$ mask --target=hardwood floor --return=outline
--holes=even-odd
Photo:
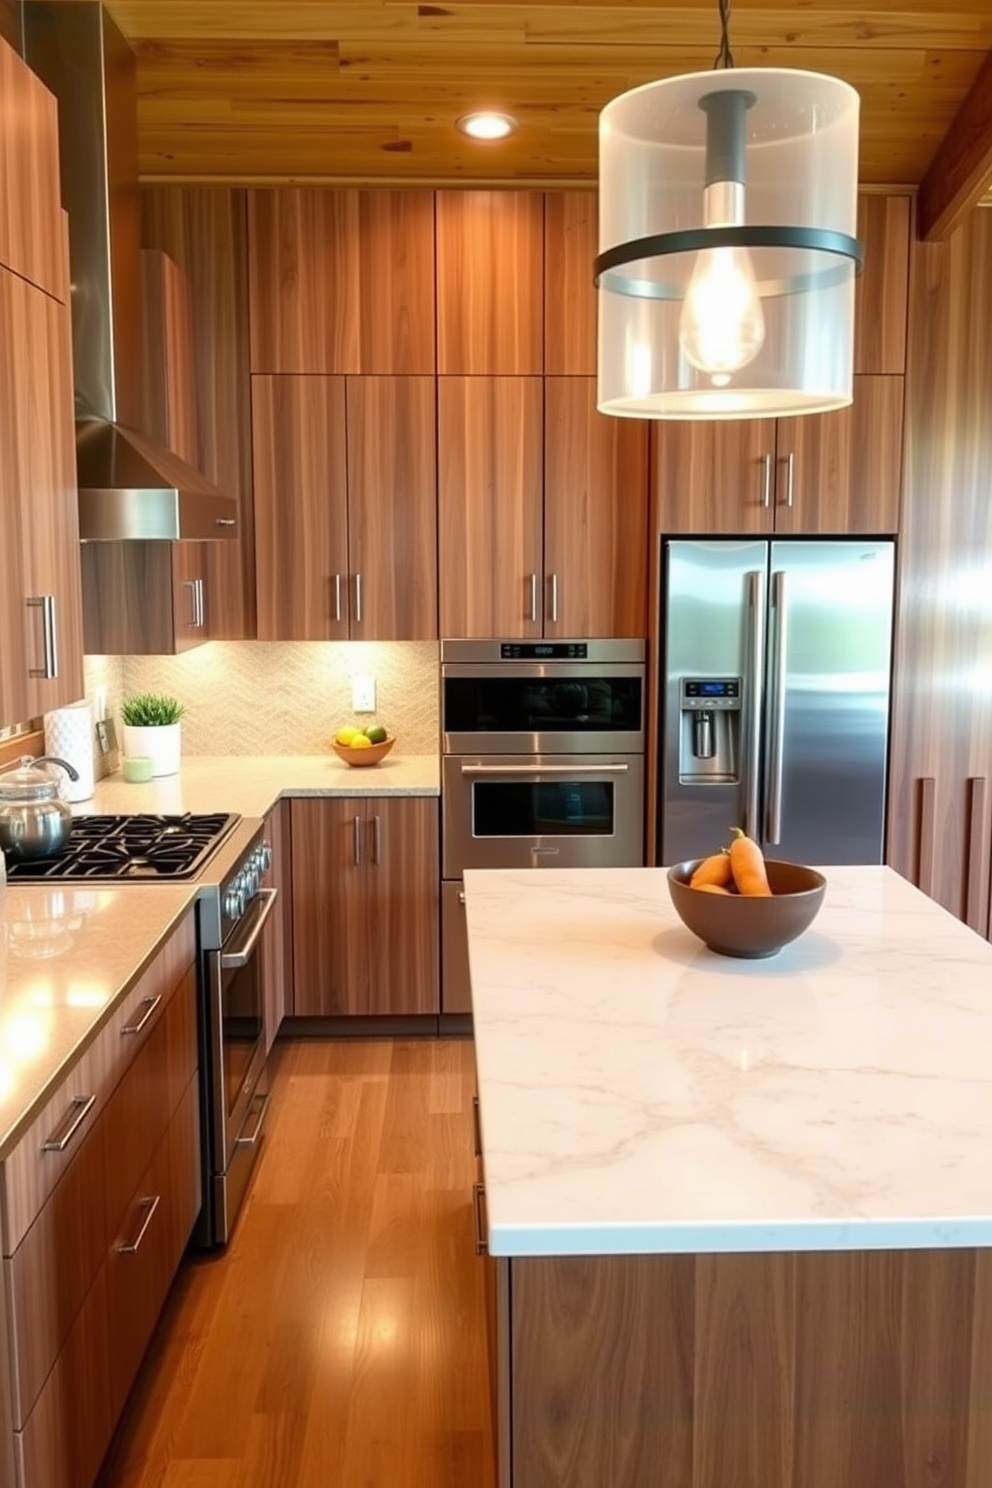
[[[484,1268],[474,1251],[471,1199],[474,1170],[471,1110],[475,1069],[470,1041],[277,1043],[269,1060],[274,1076],[269,1130],[246,1206],[226,1253],[185,1262],[100,1478],[101,1488],[493,1488],[494,1473],[485,1323]]]

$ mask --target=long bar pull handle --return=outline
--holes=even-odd
[[[987,934],[989,928],[987,918],[989,902],[989,855],[984,836],[986,817],[986,779],[982,777],[972,777],[968,779],[969,796],[968,861],[966,907],[966,923],[981,934]]]
[[[769,727],[769,754],[767,839],[770,845],[777,845],[781,842],[784,756],[786,673],[787,669],[787,601],[785,572],[777,571],[773,578],[772,600],[773,632],[772,636],[774,669],[772,702],[773,710]]]
[[[198,612],[196,586],[196,580],[185,580],[182,587],[189,590],[190,606],[190,617],[189,622],[190,628],[196,628],[198,624]]]
[[[143,1220],[133,1241],[118,1246],[118,1253],[122,1255],[136,1253],[140,1246],[151,1223],[160,1201],[160,1194],[143,1198],[139,1202],[139,1207],[145,1211]]]
[[[340,623],[342,619],[342,574],[337,572],[334,577],[335,611],[335,622]]]
[[[531,777],[561,775],[575,775],[586,776],[608,774],[627,774],[630,767],[625,763],[608,764],[542,765],[491,765],[462,763],[460,773],[464,776],[495,776],[522,775]]]
[[[361,817],[357,814],[353,819],[353,854],[354,864],[356,867],[361,866],[362,860],[361,835]]]
[[[770,508],[771,502],[773,459],[771,453],[767,453],[762,456],[763,475],[762,480],[762,495],[761,504],[763,508]]]
[[[362,621],[362,576],[360,572],[356,572],[355,577],[355,621],[360,624]]]
[[[26,598],[27,607],[40,609],[42,613],[43,639],[43,667],[29,669],[29,676],[49,680],[55,679],[58,675],[58,666],[56,624],[56,602],[53,593]]]
[[[254,1098],[260,1102],[257,1112],[257,1119],[253,1130],[250,1135],[241,1134],[236,1138],[235,1147],[256,1148],[261,1138],[262,1130],[270,1099],[270,1093],[266,1092]]]
[[[64,1152],[77,1133],[96,1102],[96,1094],[90,1096],[73,1098],[62,1131],[58,1130],[43,1142],[42,1150],[46,1152]]]
[[[381,818],[378,814],[373,817],[373,864],[378,867],[382,861],[382,822]]]
[[[485,1203],[485,1189],[483,1183],[474,1183],[473,1189],[474,1228],[475,1234],[475,1249],[477,1254],[484,1255],[488,1253],[488,1247],[486,1235],[487,1226],[483,1214]]]
[[[256,945],[267,921],[274,908],[279,892],[277,888],[267,888],[259,891],[252,903],[259,906],[255,914],[254,922],[246,939],[237,949],[223,952],[220,958],[220,966],[223,971],[241,969],[248,965],[254,953]]]
[[[785,460],[786,468],[786,494],[784,504],[787,508],[792,508],[793,504],[794,478],[794,452],[790,452]]]
[[[140,1018],[135,1022],[127,1024],[121,1027],[121,1035],[137,1035],[141,1033],[151,1018],[162,999],[162,994],[158,994],[153,997],[143,999],[140,1005],[144,1010]]]
[[[529,577],[530,593],[530,613],[529,618],[532,623],[537,623],[538,619],[538,577],[536,573],[531,573]]]
[[[550,617],[553,624],[558,622],[558,577],[557,573],[553,573],[550,580],[551,600],[551,613]]]
[[[747,674],[744,680],[744,692],[746,752],[744,762],[745,786],[744,815],[744,830],[749,836],[758,837],[759,769],[761,735],[761,704],[764,640],[764,574],[761,570],[748,573],[748,643]]]
[[[204,628],[205,624],[205,584],[203,578],[201,577],[196,579],[195,583],[196,587],[196,593],[197,615],[196,624],[198,628]]]
[[[480,1104],[478,1094],[472,1096],[473,1138],[474,1156],[478,1157],[482,1156],[481,1121]]]

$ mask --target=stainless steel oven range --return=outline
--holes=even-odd
[[[642,866],[644,854],[645,646],[637,640],[442,640],[441,649],[442,791],[442,1013],[470,1011],[462,877],[465,868]]]

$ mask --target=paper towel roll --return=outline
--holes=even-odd
[[[45,752],[63,759],[73,766],[79,775],[78,781],[73,781],[63,772],[58,772],[63,778],[59,793],[67,802],[78,802],[90,799],[94,793],[94,725],[91,707],[83,702],[45,713],[44,718]]]

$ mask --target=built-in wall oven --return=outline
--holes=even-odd
[[[641,866],[644,861],[645,650],[642,640],[519,641],[515,640],[444,640],[441,644],[442,795],[442,1012],[462,1014],[470,1010],[462,876],[465,868]]]

